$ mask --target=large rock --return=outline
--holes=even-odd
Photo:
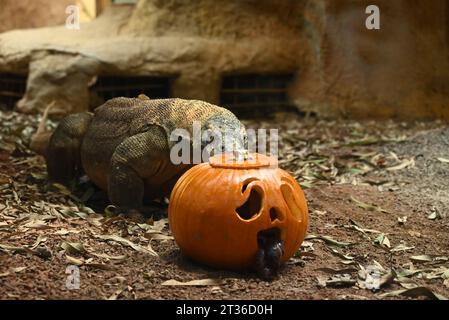
[[[402,0],[377,0],[381,13],[381,30],[369,30],[365,29],[365,8],[373,1],[331,0],[280,1],[266,0],[140,0],[136,6],[113,6],[93,22],[83,25],[79,31],[58,27],[8,32],[0,35],[0,70],[29,72],[27,91],[17,108],[25,112],[39,112],[51,101],[56,101],[60,112],[67,113],[88,109],[88,86],[98,74],[143,74],[173,76],[172,92],[174,96],[201,99],[218,104],[222,74],[245,73],[293,72],[297,76],[289,91],[290,98],[300,109],[330,116],[424,118],[449,118],[449,65],[448,60],[449,6],[445,0],[432,0],[425,3]]]
[[[449,2],[442,0],[418,1],[396,0],[359,1],[341,0],[309,1],[306,20],[310,22],[308,29],[310,44],[313,49],[312,63],[308,64],[303,79],[293,91],[299,103],[305,108],[319,113],[345,115],[353,117],[406,118],[449,118]],[[380,9],[381,25],[380,30],[368,30],[365,26],[365,8],[371,4],[376,4]]]
[[[51,1],[51,3],[47,0],[0,0],[0,32],[16,29],[34,28],[48,26],[54,26],[62,24],[66,20],[65,10],[67,6],[74,4],[75,0],[63,0]]]

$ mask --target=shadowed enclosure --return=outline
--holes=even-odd
[[[25,93],[26,87],[26,83],[27,79],[26,75],[10,73],[0,73],[0,108],[5,109],[13,109],[16,103],[22,98]]]

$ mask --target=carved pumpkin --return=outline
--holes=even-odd
[[[284,251],[282,262],[288,260],[298,249],[305,236],[308,222],[308,209],[304,195],[299,185],[291,175],[276,166],[276,162],[273,158],[258,154],[250,154],[246,160],[236,161],[229,155],[220,155],[209,158],[209,163],[198,164],[186,172],[177,182],[172,192],[169,205],[169,223],[174,237],[182,252],[193,259],[212,266],[233,269],[243,269],[253,266],[258,246],[258,236],[259,232],[275,228],[279,229],[281,238],[284,243]]]

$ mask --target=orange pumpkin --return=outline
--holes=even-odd
[[[303,192],[293,177],[278,167],[274,158],[258,154],[251,154],[244,160],[236,161],[231,154],[212,156],[207,163],[199,164],[186,172],[177,182],[172,192],[169,204],[169,222],[174,238],[183,253],[197,261],[216,267],[235,269],[249,268],[253,265],[258,248],[258,232],[278,227],[284,244],[284,254],[281,262],[288,260],[299,248],[305,236],[308,222],[308,208]]]

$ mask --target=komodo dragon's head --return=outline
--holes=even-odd
[[[215,114],[208,118],[204,123],[201,130],[208,133],[207,137],[202,139],[202,148],[214,148],[214,152],[231,152],[244,153],[247,149],[247,134],[244,126],[233,113],[223,108],[223,111]]]

